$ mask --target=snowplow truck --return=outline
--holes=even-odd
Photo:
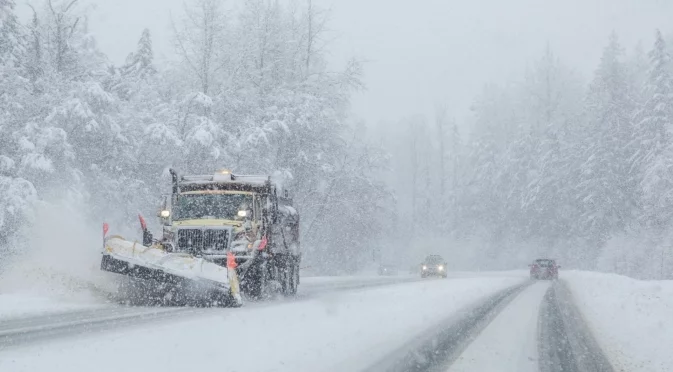
[[[156,240],[147,229],[143,227],[143,246],[154,244],[169,254],[178,254],[184,257],[203,260],[234,272],[235,288],[240,283],[240,290],[251,298],[259,298],[276,291],[288,295],[295,294],[299,283],[299,272],[301,257],[299,241],[299,215],[294,207],[289,191],[268,176],[236,175],[228,170],[220,170],[211,175],[180,175],[171,168],[172,192],[165,199],[159,214],[163,227],[161,237]]]

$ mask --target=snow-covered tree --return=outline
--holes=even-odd
[[[623,59],[623,49],[618,41],[617,36],[613,33],[603,55],[588,92],[586,103],[586,118],[589,128],[584,144],[584,162],[581,167],[582,173],[578,191],[584,206],[583,218],[589,238],[597,244],[601,244],[612,233],[622,231],[628,224],[630,217],[637,207],[636,186],[630,174],[630,161],[634,149],[630,146],[633,132],[632,118],[635,107],[635,103],[632,95],[633,87],[629,86],[627,72]]]
[[[14,0],[0,0],[0,64],[7,67],[14,67],[20,64],[23,54],[25,45],[24,44],[23,36],[19,29],[20,25],[14,12],[15,4]]]
[[[660,31],[657,30],[654,47],[648,54],[650,61],[650,68],[643,96],[645,100],[642,109],[637,113],[636,142],[635,169],[641,173],[641,184],[643,195],[643,203],[644,213],[641,221],[646,225],[660,229],[669,226],[673,218],[673,212],[670,208],[673,198],[673,142],[670,134],[673,129],[673,68],[669,51]]]
[[[219,84],[225,79],[222,75],[228,53],[226,37],[226,22],[221,0],[191,0],[191,4],[184,3],[185,18],[180,25],[174,25],[174,40],[176,51],[182,60],[187,72],[195,78],[197,84],[193,87],[204,94],[209,94],[212,89],[218,89]]]
[[[144,29],[139,40],[136,52],[129,55],[124,66],[122,66],[121,71],[122,75],[126,77],[130,75],[141,79],[156,74],[157,71],[154,65],[154,55],[152,45],[152,41],[149,29]]]

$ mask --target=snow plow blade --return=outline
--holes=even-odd
[[[160,248],[153,246],[146,246],[126,240],[118,236],[105,237],[103,256],[101,262],[101,270],[128,276],[132,278],[131,292],[124,291],[124,295],[135,299],[146,300],[152,297],[161,297],[159,302],[182,305],[199,305],[203,304],[238,307],[242,305],[242,298],[240,293],[236,271],[190,255],[181,253],[169,253]]]

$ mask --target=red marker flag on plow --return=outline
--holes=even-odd
[[[258,247],[258,250],[262,250],[266,247],[268,243],[268,240],[265,234],[262,239]]]
[[[109,224],[106,222],[104,222],[103,225],[103,250],[105,250],[105,242],[106,236],[109,230]]]
[[[145,231],[147,230],[147,226],[146,222],[144,218],[140,213],[138,216],[141,227],[142,230]]]

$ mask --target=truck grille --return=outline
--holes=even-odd
[[[217,253],[222,252],[228,247],[229,237],[229,229],[214,229],[210,230],[194,229],[178,229],[178,251],[185,251],[193,254],[208,253]]]

